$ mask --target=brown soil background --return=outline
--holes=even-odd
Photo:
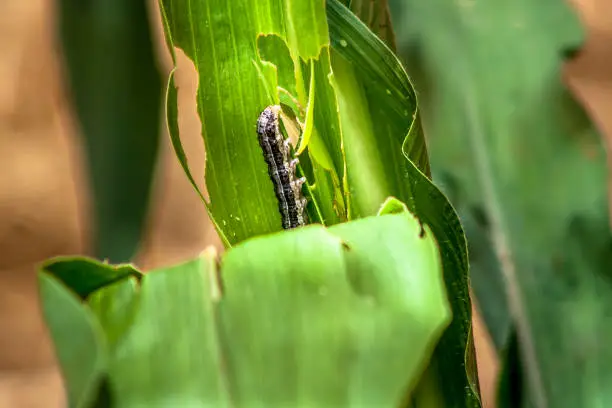
[[[54,24],[53,1],[37,0],[3,0],[0,6],[0,408],[52,408],[64,406],[63,390],[47,334],[41,320],[36,290],[35,269],[38,262],[55,255],[84,253],[88,247],[88,192],[78,131],[74,121],[63,84],[58,50],[53,41]],[[171,152],[167,137],[163,137],[162,155],[158,167],[147,236],[138,257],[138,264],[145,269],[169,264],[195,255],[209,244],[219,245],[197,196],[193,192]],[[608,145],[612,145],[612,115],[605,112],[612,112],[612,3],[607,0],[573,0],[589,32],[588,41],[579,58],[567,66],[568,84],[584,104],[602,133],[607,136]],[[188,66],[178,72],[180,106],[188,114],[181,118],[182,133],[196,178],[202,179],[204,155],[199,138],[199,124],[193,99],[197,80]],[[484,405],[491,408],[498,363],[487,334],[476,313],[475,334]],[[159,55],[166,69],[170,64],[158,30]],[[151,17],[158,22],[157,9],[152,7]]]

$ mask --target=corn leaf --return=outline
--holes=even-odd
[[[324,3],[311,1],[265,1],[245,0],[236,2],[164,0],[160,2],[169,47],[173,51],[175,46],[181,48],[194,63],[200,78],[197,97],[198,108],[207,155],[206,170],[206,184],[210,200],[205,204],[226,245],[232,245],[249,237],[280,230],[281,223],[273,187],[268,176],[255,131],[256,120],[265,106],[281,103],[279,86],[289,93],[299,106],[306,111],[309,100],[307,92],[313,79],[320,90],[317,95],[313,120],[319,123],[320,146],[327,156],[313,155],[312,159],[323,165],[327,164],[326,157],[330,160],[328,167],[337,188],[342,188],[344,173],[339,130],[333,108],[335,101],[325,99],[333,97],[333,92],[329,92],[329,43]],[[176,94],[171,83],[168,102],[169,124],[174,124]],[[327,211],[324,215],[326,225],[338,222],[347,217]],[[312,193],[333,198],[334,192],[322,191],[322,185]],[[169,130],[177,145],[178,141],[178,128],[171,126]],[[310,71],[302,65],[314,64],[315,77],[310,79]],[[270,48],[284,52],[269,53]],[[263,58],[275,58],[269,62]],[[308,36],[300,35],[307,30]]]
[[[153,50],[153,43],[146,1],[100,0],[83,1],[77,0],[59,0],[57,4],[59,33],[71,96],[84,145],[89,179],[92,188],[93,244],[95,257],[116,262],[128,262],[134,254],[140,242],[145,222],[159,143],[162,83]]]
[[[332,64],[336,78],[345,78],[346,84],[337,79],[342,120],[355,132],[344,132],[349,184],[353,198],[351,211],[357,216],[376,214],[386,197],[393,196],[403,201],[416,216],[431,228],[441,250],[445,280],[453,312],[453,321],[444,335],[435,353],[429,378],[436,382],[437,392],[447,406],[479,406],[478,385],[473,345],[471,341],[471,308],[468,284],[468,268],[465,238],[456,213],[446,198],[428,179],[429,165],[425,143],[419,120],[415,94],[408,78],[400,63],[390,50],[345,8],[333,0],[328,5],[328,17],[332,42]]]
[[[377,214],[386,197],[395,196],[431,228],[441,246],[446,284],[450,291],[454,319],[436,352],[435,369],[449,401],[463,401],[477,405],[477,397],[472,390],[477,388],[470,334],[471,309],[467,284],[467,264],[464,237],[456,215],[446,199],[427,178],[429,167],[426,148],[420,125],[415,94],[404,70],[391,50],[348,10],[335,0],[328,1],[324,10],[328,20],[314,22],[313,36],[291,37],[298,20],[320,15],[321,2],[293,2],[258,2],[256,6],[247,1],[218,4],[174,0],[161,2],[169,47],[181,47],[194,62],[201,78],[198,99],[208,157],[206,179],[210,200],[206,206],[227,247],[252,236],[280,230],[280,218],[271,185],[254,131],[255,121],[260,111],[268,104],[281,102],[294,105],[300,120],[300,104],[306,119],[313,108],[314,129],[303,126],[309,139],[306,160],[310,165],[313,181],[311,193],[322,223],[328,225]],[[189,167],[181,151],[176,122],[176,89],[170,83],[167,103],[170,131],[184,168]],[[241,23],[245,13],[256,23]],[[282,98],[287,92],[294,93],[290,99]]]
[[[407,27],[405,45],[411,52],[407,61],[418,65],[423,74],[420,81],[427,127],[431,134],[432,164],[455,192],[458,207],[477,221],[483,239],[473,241],[477,254],[487,254],[491,245],[495,260],[484,270],[475,270],[474,279],[496,272],[503,276],[503,293],[495,293],[493,286],[482,285],[486,292],[477,291],[483,310],[503,307],[507,299],[518,341],[526,399],[534,407],[592,407],[611,406],[612,353],[606,341],[612,334],[612,249],[606,188],[607,175],[605,152],[591,123],[563,85],[561,71],[564,55],[576,49],[584,38],[577,18],[564,1],[481,1],[465,3],[443,0],[426,2],[411,0],[403,2],[403,26]],[[488,319],[491,331],[508,335],[510,322]],[[474,268],[488,265],[482,262]]]
[[[70,297],[72,306],[94,330],[91,344],[103,344],[104,362],[95,373],[98,382],[88,381],[90,388],[107,379],[109,397],[115,407],[152,406],[232,406],[236,407],[269,406],[398,406],[416,386],[436,343],[451,317],[441,269],[441,259],[431,231],[403,209],[392,214],[367,218],[326,229],[316,226],[249,240],[235,247],[224,256],[219,271],[214,252],[205,252],[200,258],[178,266],[152,271],[138,281],[129,275],[118,281],[112,267],[79,259],[61,259],[41,273],[43,304],[55,343],[68,346],[70,334],[61,324],[63,298]],[[80,303],[71,286],[62,286],[52,271],[74,269],[73,264],[110,276],[107,285],[93,291]],[[70,372],[66,360],[60,359],[64,372]],[[90,359],[97,355],[94,349],[84,355]],[[67,380],[80,384],[81,379],[67,376]],[[82,365],[83,375],[91,370],[88,365]]]

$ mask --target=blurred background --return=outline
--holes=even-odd
[[[208,245],[220,245],[199,200],[173,155],[161,116],[158,152],[154,149],[141,156],[160,154],[157,162],[139,163],[140,152],[137,148],[118,157],[111,146],[96,146],[83,136],[83,128],[97,129],[95,119],[84,125],[75,120],[75,106],[79,105],[79,95],[69,92],[70,73],[64,66],[58,38],[62,37],[69,48],[67,58],[87,57],[81,64],[94,66],[85,78],[71,77],[73,82],[86,83],[102,73],[114,80],[112,68],[94,60],[106,51],[102,42],[97,52],[79,54],[79,38],[70,37],[70,27],[59,30],[59,21],[75,21],[71,12],[82,13],[82,24],[89,24],[86,18],[89,10],[80,10],[77,2],[63,1],[58,8],[53,0],[3,0],[0,8],[0,407],[63,407],[63,394],[51,347],[38,309],[36,283],[36,265],[49,257],[64,254],[108,255],[111,260],[125,260],[112,246],[100,247],[101,242],[93,242],[94,231],[103,235],[109,224],[92,225],[92,214],[97,212],[102,220],[117,209],[94,206],[89,176],[106,172],[120,178],[132,166],[155,166],[148,211],[142,211],[144,203],[119,202],[122,209],[132,206],[143,215],[144,235],[134,250],[136,263],[145,270],[173,263],[194,256]],[[574,4],[588,31],[587,43],[575,59],[565,67],[567,83],[612,147],[612,48],[612,3],[606,0],[574,0]],[[194,98],[197,80],[189,63],[181,55],[178,76],[181,133],[195,178],[202,181],[204,166],[204,155]],[[148,1],[148,17],[155,29],[150,38],[140,38],[142,31],[118,34],[135,36],[115,58],[124,60],[142,50],[142,43],[153,42],[155,55],[137,58],[153,57],[158,67],[150,72],[152,82],[158,74],[162,91],[171,63],[163,39],[156,2]],[[498,362],[489,337],[476,312],[474,332],[484,401],[487,407],[495,385]],[[145,75],[136,71],[122,79],[128,90]],[[108,130],[120,139],[123,131],[120,113],[115,128]],[[126,105],[117,107],[124,114],[136,106],[127,96]],[[95,148],[98,153],[88,168],[88,152]],[[152,95],[152,109],[157,109],[160,94]]]

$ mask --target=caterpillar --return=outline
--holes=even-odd
[[[279,124],[279,113],[281,109],[277,104],[265,108],[257,120],[257,131],[259,144],[263,152],[264,159],[267,163],[269,176],[273,184],[284,229],[290,229],[305,225],[307,221],[305,210],[307,200],[302,194],[302,185],[307,180],[303,177],[297,178],[295,173],[298,159],[292,157],[290,141],[284,138],[280,131]]]

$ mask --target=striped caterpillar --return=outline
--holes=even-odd
[[[273,183],[280,213],[282,218],[282,225],[285,230],[305,225],[307,221],[305,210],[307,200],[302,194],[301,188],[306,178],[297,178],[295,172],[298,159],[292,157],[289,139],[285,139],[279,129],[279,113],[281,109],[277,104],[264,109],[257,121],[257,132],[260,146],[263,152],[264,158],[268,166],[268,173]]]

